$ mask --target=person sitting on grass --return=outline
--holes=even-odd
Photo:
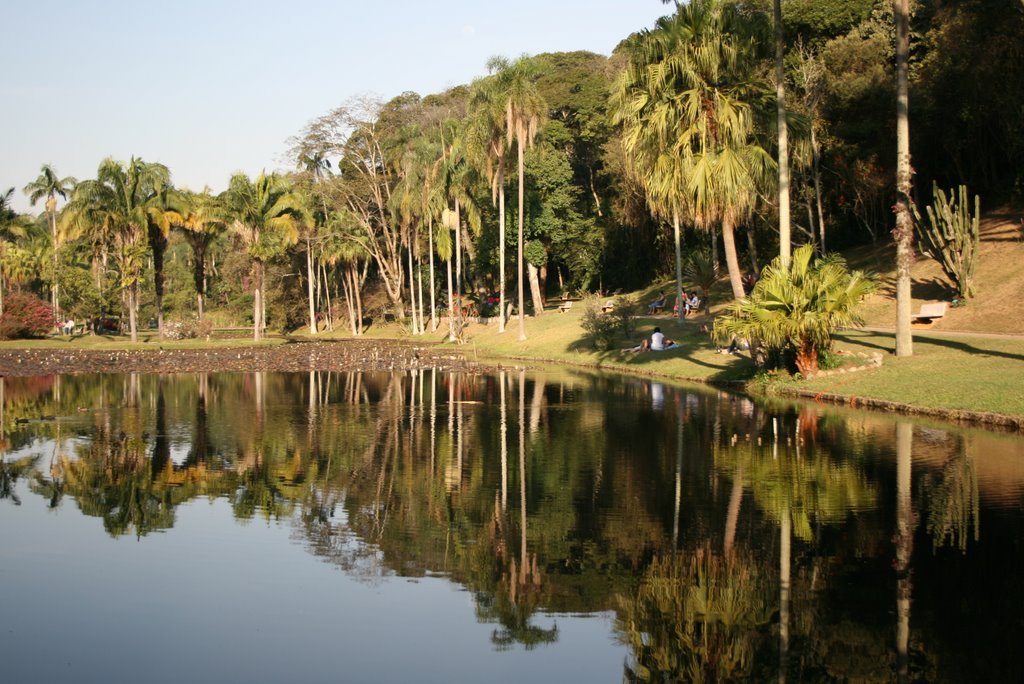
[[[629,351],[661,351],[676,348],[678,345],[673,341],[665,337],[660,328],[656,327],[649,340],[645,339],[639,346],[633,347]]]
[[[659,291],[658,297],[653,301],[649,305],[648,310],[648,314],[652,315],[658,311],[663,310],[665,305],[665,301],[666,297],[664,291]]]

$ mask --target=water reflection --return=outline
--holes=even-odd
[[[760,406],[740,396],[635,379],[568,373],[449,374],[428,368],[386,374],[318,372],[0,379],[0,506],[22,505],[32,496],[53,512],[97,518],[110,537],[139,540],[173,529],[182,504],[199,500],[227,502],[236,521],[289,524],[306,551],[355,578],[444,578],[469,592],[476,621],[487,626],[489,649],[462,657],[486,658],[488,652],[560,649],[574,616],[612,614],[612,637],[627,649],[622,668],[607,679],[676,681],[762,679],[1017,679],[1021,673],[1013,645],[1024,633],[1024,593],[1020,588],[1024,439],[805,405]],[[606,637],[587,648],[617,649]]]

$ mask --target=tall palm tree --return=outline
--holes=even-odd
[[[697,0],[678,6],[676,14],[660,19],[653,30],[641,33],[631,44],[631,61],[618,82],[613,103],[617,119],[624,125],[624,142],[635,169],[656,209],[674,216],[685,208],[698,226],[721,225],[733,297],[742,300],[744,293],[734,237],[734,227],[749,215],[757,199],[770,183],[775,163],[755,138],[755,105],[763,99],[765,87],[753,74],[757,43],[749,19],[734,6],[721,0]]]
[[[56,205],[58,196],[66,200],[78,181],[72,176],[60,178],[51,164],[43,164],[38,178],[25,186],[24,191],[29,197],[30,203],[34,206],[36,202],[45,197],[45,208],[51,229],[52,245],[52,265],[54,270],[51,288],[52,306],[55,320],[59,319],[59,291],[57,273],[58,264],[57,255],[58,242]]]
[[[492,58],[488,63],[488,68],[496,74],[499,102],[504,102],[506,134],[506,143],[509,148],[515,141],[517,152],[518,194],[517,239],[517,286],[519,331],[518,340],[526,340],[525,323],[524,274],[524,180],[525,176],[524,157],[526,147],[531,146],[542,124],[542,115],[546,112],[547,106],[538,89],[536,83],[539,73],[534,63],[525,55],[513,61],[498,57]],[[542,314],[538,309],[534,315]]]
[[[788,134],[785,96],[784,39],[781,0],[773,0],[773,17],[774,21],[776,88],[778,139],[778,179],[780,246],[780,254],[783,258],[783,263],[788,263],[791,255],[790,179]]]
[[[470,123],[467,133],[471,154],[484,170],[484,174],[490,183],[493,203],[497,203],[499,213],[498,222],[499,276],[499,333],[504,333],[506,326],[505,312],[506,308],[505,203],[505,176],[508,149],[505,144],[507,134],[505,130],[506,117],[498,88],[498,79],[492,76],[474,82],[470,98]]]
[[[266,260],[276,255],[282,246],[294,243],[298,237],[298,222],[302,212],[301,204],[283,179],[275,174],[268,175],[263,171],[254,181],[242,173],[235,174],[231,179],[225,195],[227,214],[232,221],[231,226],[244,245],[253,264],[254,290],[254,340],[263,339],[265,329],[264,276]]]
[[[153,260],[155,305],[157,316],[158,334],[161,340],[164,336],[163,299],[164,291],[164,259],[168,244],[168,238],[172,224],[181,222],[182,218],[177,213],[173,205],[172,189],[169,182],[157,189],[151,201],[153,209],[148,215],[147,228],[147,239],[152,255]]]
[[[133,157],[127,162],[121,162],[108,158],[99,165],[96,178],[78,183],[62,215],[62,225],[67,235],[72,238],[99,231],[111,235],[115,242],[115,256],[120,272],[120,284],[129,318],[129,329],[132,342],[137,341],[138,290],[146,254],[146,233],[151,222],[160,225],[166,224],[166,203],[160,196],[170,184],[170,173],[166,166]]]
[[[912,173],[910,156],[909,135],[908,63],[909,59],[909,0],[894,0],[893,4],[896,29],[896,82],[897,138],[897,192],[895,237],[897,250],[896,261],[896,347],[895,352],[897,356],[911,356],[913,352],[911,328],[911,269],[913,253],[913,222],[910,208],[911,177]]]

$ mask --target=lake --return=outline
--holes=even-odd
[[[758,402],[725,391],[568,370],[450,373],[427,369],[389,373],[359,372],[77,375],[0,379],[0,680],[5,682],[324,681],[361,682],[736,681],[1024,681],[1024,662],[1017,653],[1024,629],[1024,437],[1012,434],[806,403]]]

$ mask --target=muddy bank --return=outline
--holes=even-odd
[[[471,361],[454,351],[428,345],[376,340],[339,340],[335,341],[293,342],[273,347],[202,349],[95,350],[27,349],[0,350],[0,376],[10,377],[61,374],[138,372],[160,374],[206,372],[285,371],[297,372],[315,370],[327,371],[368,370],[388,371],[430,367],[454,371],[486,370],[489,366]]]

